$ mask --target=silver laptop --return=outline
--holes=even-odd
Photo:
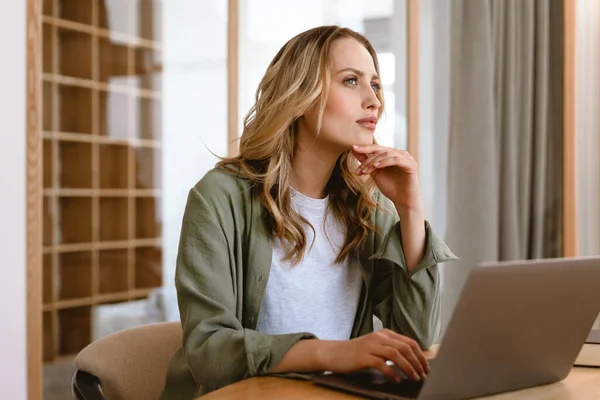
[[[560,381],[568,375],[600,310],[600,257],[559,259],[490,263],[483,264],[473,269],[468,278],[445,333],[437,356],[431,363],[429,378],[423,383],[405,380],[398,383],[390,381],[376,370],[366,370],[346,375],[336,374],[318,375],[313,378],[318,384],[378,399],[466,399],[526,388]]]

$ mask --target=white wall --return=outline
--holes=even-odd
[[[163,268],[164,286],[173,286],[175,265],[183,212],[189,190],[218,161],[211,152],[223,157],[227,154],[227,2],[222,0],[191,1],[187,0],[170,0],[163,2],[163,60],[164,64],[163,85],[163,197],[162,205],[164,257]]]
[[[0,266],[3,278],[0,283],[0,399],[27,399],[26,370],[26,178],[26,143],[25,110],[26,74],[26,1],[0,1],[0,49],[2,49],[2,61],[0,65],[0,117],[2,121],[2,127],[0,131],[0,187],[2,191],[0,198]]]
[[[281,47],[295,35],[313,27],[333,22],[327,14],[333,13],[331,1],[313,0],[307,0],[292,3],[276,0],[241,0],[239,7],[239,102],[239,120],[240,134],[243,124],[243,120],[250,108],[254,103],[254,98],[257,87],[265,72],[268,65]]]

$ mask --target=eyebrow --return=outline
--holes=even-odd
[[[352,72],[360,77],[362,77],[366,74],[362,71],[358,70],[354,68],[348,67],[349,68],[345,68],[337,72],[336,74],[339,74],[345,72]],[[379,76],[376,74],[374,74],[371,79],[374,80],[380,80]]]

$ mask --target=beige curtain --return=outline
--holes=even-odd
[[[448,185],[448,210],[446,238],[449,245],[462,260],[445,268],[444,327],[456,301],[470,268],[483,261],[555,257],[561,254],[562,72],[561,0],[453,0],[451,46],[451,98]]]
[[[577,0],[576,26],[577,102],[577,200],[578,255],[600,255],[600,111],[600,2],[596,0]],[[600,315],[595,324],[595,329],[600,329]]]

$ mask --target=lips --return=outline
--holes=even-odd
[[[356,121],[357,123],[363,127],[368,129],[373,130],[375,129],[377,124],[378,118],[374,116],[368,116],[370,117],[363,118]]]

